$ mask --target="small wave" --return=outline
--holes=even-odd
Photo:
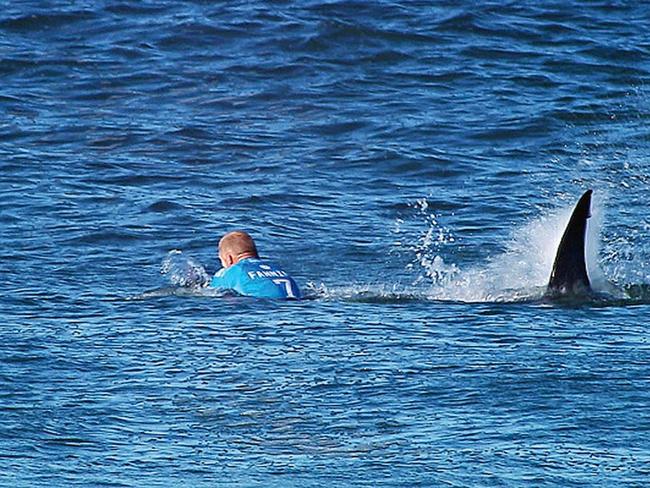
[[[0,28],[10,31],[23,33],[30,32],[37,32],[50,29],[54,29],[66,25],[95,19],[97,15],[93,12],[89,11],[78,11],[74,12],[35,13],[32,14],[0,20]]]
[[[209,287],[201,287],[197,286],[193,287],[171,286],[167,286],[146,291],[140,294],[125,298],[128,300],[144,300],[156,298],[161,298],[174,296],[177,297],[188,297],[192,298],[203,297],[217,297],[238,296],[238,295],[227,290],[221,290]]]
[[[144,212],[161,213],[170,213],[176,210],[184,209],[183,205],[177,203],[169,200],[161,199],[151,204],[144,209]]]

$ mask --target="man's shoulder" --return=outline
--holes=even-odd
[[[268,270],[271,269],[278,269],[281,267],[276,263],[270,259],[262,258],[248,258],[236,264],[241,266],[241,268],[256,269]]]

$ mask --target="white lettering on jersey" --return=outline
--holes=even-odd
[[[246,272],[250,279],[263,278],[277,278],[288,277],[287,273],[281,270],[272,270],[270,271],[252,271]]]

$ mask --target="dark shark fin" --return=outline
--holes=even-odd
[[[550,278],[546,291],[552,295],[587,294],[592,290],[586,269],[585,246],[587,219],[591,216],[590,212],[592,189],[585,192],[576,205],[563,235],[557,251]]]

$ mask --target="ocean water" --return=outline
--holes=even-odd
[[[650,220],[647,201],[650,196],[650,5],[629,1],[377,2],[305,0],[268,2],[25,0],[3,4],[0,19],[0,485],[9,487],[326,486],[518,487],[647,486],[650,479]],[[216,244],[225,231],[248,229],[262,250],[293,274],[308,298],[298,302],[277,302],[207,293],[191,286],[199,275],[217,270]],[[594,287],[607,298],[558,304],[542,299],[556,247],[575,200],[590,187],[595,199],[589,228],[588,265]]]

